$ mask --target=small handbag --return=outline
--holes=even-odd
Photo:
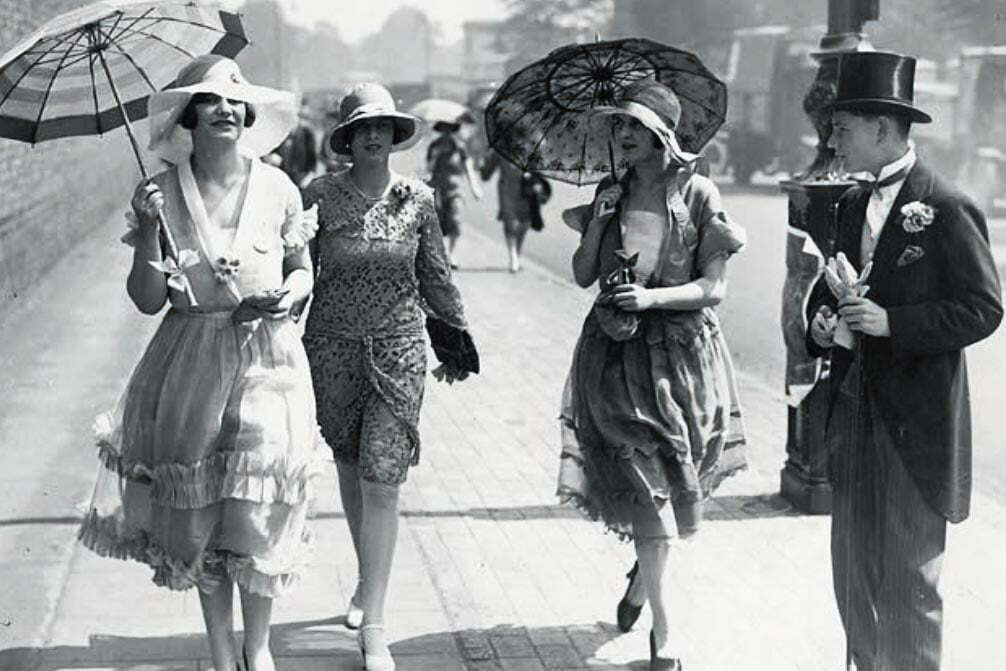
[[[639,252],[629,255],[624,249],[618,249],[613,252],[618,261],[618,267],[601,280],[601,290],[594,304],[594,313],[600,327],[612,340],[623,341],[633,338],[638,333],[640,322],[640,317],[638,313],[626,311],[610,303],[612,299],[611,289],[616,286],[635,283],[637,278],[634,268],[638,260]]]

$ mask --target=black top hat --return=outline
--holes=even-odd
[[[833,111],[857,111],[878,114],[894,114],[908,117],[913,123],[928,123],[932,121],[931,116],[913,105],[914,74],[916,62],[914,58],[893,53],[877,52],[850,52],[841,55],[839,62],[836,99],[833,105]]]

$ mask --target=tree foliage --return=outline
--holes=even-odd
[[[592,39],[595,34],[603,38],[608,37],[616,0],[503,0],[508,9],[508,17],[503,24],[504,40],[508,51],[528,61],[535,59],[564,44]]]

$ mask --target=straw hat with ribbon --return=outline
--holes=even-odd
[[[247,83],[234,60],[218,55],[205,55],[196,58],[183,67],[173,83],[163,90],[151,95],[148,102],[150,125],[150,149],[165,160],[176,163],[188,157],[192,150],[191,132],[179,124],[181,115],[193,95],[200,93],[210,93],[252,105],[256,114],[254,124],[244,129],[238,141],[239,149],[246,155],[257,158],[275,149],[296,126],[298,121],[298,104],[293,93]]]
[[[349,141],[351,135],[348,131],[354,123],[368,119],[385,118],[391,120],[394,125],[392,151],[401,151],[412,147],[422,139],[426,126],[421,119],[413,115],[397,111],[393,97],[387,89],[377,83],[362,83],[351,89],[343,98],[340,104],[340,123],[332,129],[325,144],[326,151],[341,157],[351,156]]]

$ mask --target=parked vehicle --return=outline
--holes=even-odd
[[[737,184],[748,184],[756,170],[771,174],[782,170],[791,174],[807,167],[813,159],[817,138],[815,130],[803,110],[803,99],[817,74],[818,64],[810,55],[818,49],[815,35],[820,34],[820,28],[794,29],[787,26],[763,26],[735,30],[726,76],[730,97],[727,122],[724,130],[706,151],[712,171],[730,169]]]

